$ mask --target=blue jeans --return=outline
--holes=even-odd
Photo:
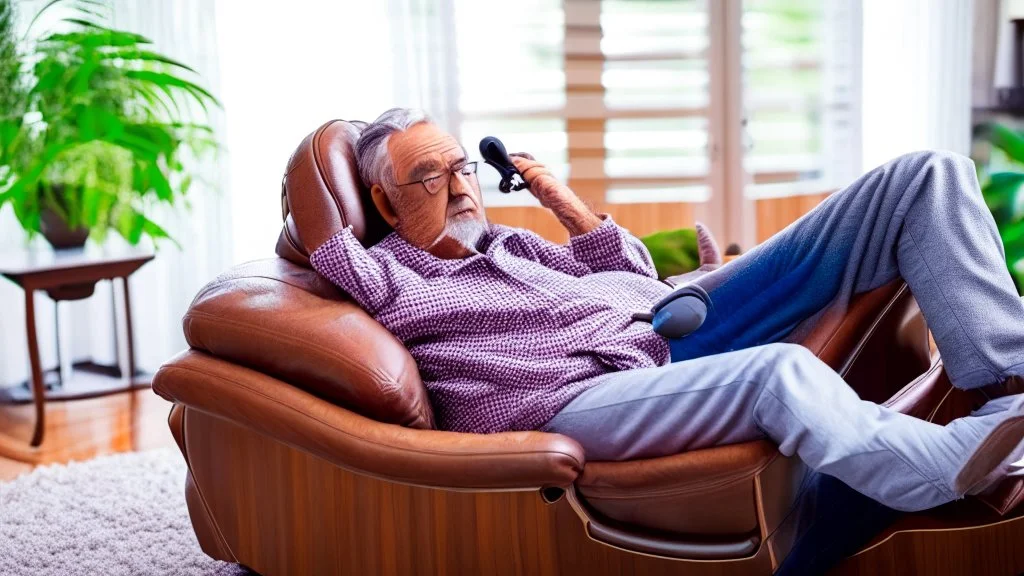
[[[966,389],[994,383],[1024,371],[1024,307],[1005,265],[1005,256],[996,225],[981,195],[970,159],[947,153],[926,152],[903,156],[869,173],[844,190],[833,195],[801,219],[735,261],[694,281],[710,294],[713,306],[704,325],[694,335],[671,342],[673,362],[783,341],[798,342],[819,323],[841,320],[852,295],[872,290],[902,276],[919,303],[942,356],[946,370],[954,386]]]
[[[802,347],[787,342],[800,341],[815,325],[840,321],[851,297],[902,277],[910,286],[932,331],[953,385],[964,388],[983,386],[1024,371],[1024,307],[1008,274],[996,226],[982,199],[971,161],[953,154],[928,152],[903,156],[871,172],[829,198],[798,221],[742,257],[694,281],[709,293],[712,306],[705,324],[690,336],[671,342],[672,365],[609,374],[562,409],[543,429],[576,438],[592,460],[617,460],[650,457],[767,437],[779,444],[782,454],[797,455],[813,469],[833,476],[872,499],[899,510],[924,510],[962,497],[965,491],[953,478],[990,430],[1024,411],[1024,399],[1013,398],[992,404],[983,412],[940,427],[861,400],[836,373]]]

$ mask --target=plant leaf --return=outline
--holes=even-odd
[[[38,94],[45,93],[53,89],[62,79],[67,70],[67,68],[58,62],[51,60],[45,60],[38,63],[35,69],[36,82],[30,93]]]
[[[166,177],[156,164],[151,164],[148,171],[148,175],[154,191],[159,199],[170,203],[173,199],[174,193]]]
[[[141,238],[145,222],[145,217],[130,206],[125,206],[119,211],[115,228],[131,245],[137,245]]]
[[[96,57],[95,53],[90,53],[88,57],[79,67],[74,76],[71,90],[73,95],[79,95],[84,94],[88,91],[90,82],[94,73],[99,69],[102,63],[100,59]]]
[[[106,52],[101,53],[101,58],[106,59],[122,59],[128,61],[159,62],[194,73],[197,73],[194,69],[178,61],[171,58],[155,52],[135,49],[136,50],[122,50]]]
[[[179,250],[183,247],[164,229],[151,220],[143,216],[144,221],[143,224],[143,232],[155,240],[162,239],[170,240]]]
[[[51,0],[40,9],[30,21],[26,29],[26,37],[34,24],[38,21],[38,19],[52,7],[57,4],[62,2],[65,0]]]
[[[1021,189],[1024,184],[1024,174],[1013,172],[1000,172],[991,175],[988,181],[982,190],[983,197],[997,223],[1011,221],[1019,215],[1022,193]]]
[[[115,137],[109,137],[108,141],[121,147],[129,151],[141,160],[155,162],[163,150],[144,137],[140,137],[126,131],[120,134]]]
[[[198,85],[171,74],[144,70],[130,70],[125,72],[125,76],[162,87],[172,87],[184,90],[201,100],[198,94],[219,106],[219,101],[209,92]]]
[[[82,224],[87,227],[92,228],[98,224],[101,201],[103,192],[97,188],[90,186],[83,188],[81,202],[82,206],[80,211]]]
[[[79,21],[75,23],[84,27],[78,31],[59,33],[52,33],[39,40],[40,45],[46,49],[68,48],[75,49],[94,49],[106,47],[112,48],[125,47],[132,47],[142,44],[152,44],[151,40],[141,35],[126,31],[107,28],[84,21]]]
[[[1024,164],[1024,136],[1017,132],[1001,124],[992,122],[980,125],[975,130],[975,137],[986,139],[994,145],[1005,152],[1008,157],[1016,162]]]
[[[1024,220],[1021,220],[1000,229],[1000,235],[1005,248],[1008,254],[1012,248],[1019,245],[1024,248]]]

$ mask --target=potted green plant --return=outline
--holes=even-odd
[[[191,68],[151,49],[151,41],[140,35],[106,26],[110,8],[98,0],[53,0],[33,17],[26,39],[17,38],[13,0],[0,0],[0,208],[9,203],[27,234],[41,233],[57,248],[83,245],[88,234],[101,240],[112,228],[133,245],[146,235],[156,240],[170,235],[149,216],[158,205],[181,205],[194,177],[188,166],[216,149],[213,131],[208,124],[207,107],[219,104],[215,97],[192,79],[197,75]],[[51,29],[35,35],[33,28],[42,14],[58,8],[70,13]]]
[[[1018,131],[998,123],[984,123],[974,129],[974,145],[972,155],[976,165],[984,199],[993,215],[1003,243],[1008,267],[1019,292],[1024,294],[1024,188],[1024,136]]]

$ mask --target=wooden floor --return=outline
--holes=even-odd
[[[138,451],[175,445],[166,422],[170,404],[149,390],[131,391],[104,397],[66,402],[51,402],[47,403],[46,430],[43,445],[36,451],[27,450],[34,419],[31,405],[0,405],[0,481],[10,480],[32,469],[35,465],[85,460],[111,453]],[[27,463],[3,456],[14,453],[33,462]]]

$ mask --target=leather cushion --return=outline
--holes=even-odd
[[[183,319],[184,334],[189,345],[218,357],[274,376],[315,395],[377,420],[417,428],[432,428],[434,420],[431,406],[414,361],[402,344],[383,327],[315,272],[276,258],[253,262],[233,268],[210,283],[199,292]]]
[[[780,455],[771,442],[759,441],[689,452],[660,458],[621,462],[589,462],[576,484],[579,493],[587,503],[608,518],[625,523],[677,534],[699,534],[709,536],[747,534],[757,529],[758,523],[754,477]]]
[[[211,486],[211,478],[202,479],[203,469],[232,467],[237,464],[228,452],[239,449],[244,455],[244,445],[257,449],[269,439],[292,446],[348,470],[392,482],[459,490],[531,490],[550,487],[567,488],[579,475],[585,463],[582,447],[569,437],[535,431],[488,434],[459,433],[435,430],[416,430],[379,422],[339,407],[270,376],[190,349],[165,363],[153,378],[153,390],[163,398],[186,407],[179,419],[171,421],[200,486]],[[325,478],[307,496],[329,502],[329,496],[321,494],[333,480]],[[287,466],[272,469],[267,476],[287,475]],[[227,474],[213,474],[212,482],[222,486]],[[239,488],[229,482],[225,491],[237,495]],[[365,501],[357,491],[353,496],[356,505]],[[292,494],[281,494],[284,507]],[[418,529],[407,525],[398,529]],[[355,525],[353,531],[367,528]]]
[[[352,225],[354,235],[366,246],[374,244],[391,230],[379,215],[360,179],[355,159],[355,146],[364,123],[333,120],[321,126],[302,141],[289,159],[282,184],[282,214],[284,225],[277,244],[277,254],[298,265],[308,267],[310,254],[345,226]]]

